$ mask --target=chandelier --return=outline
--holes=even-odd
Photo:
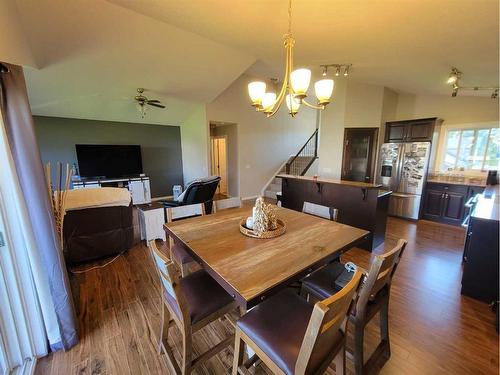
[[[274,92],[266,92],[266,83],[261,81],[250,82],[247,89],[253,106],[259,112],[263,112],[268,117],[273,116],[280,108],[284,100],[288,108],[289,114],[293,117],[297,114],[300,107],[303,104],[308,107],[315,109],[323,110],[330,101],[334,86],[334,81],[331,79],[322,79],[314,83],[315,94],[317,98],[317,104],[312,104],[306,101],[307,91],[309,87],[311,76],[311,71],[304,68],[293,70],[293,50],[295,42],[291,32],[291,0],[289,0],[288,15],[288,32],[284,36],[284,45],[286,53],[285,66],[285,73],[282,85],[278,95]]]

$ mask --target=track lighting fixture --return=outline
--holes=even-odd
[[[349,74],[350,68],[353,64],[327,64],[325,65],[321,65],[319,66],[323,68],[323,72],[322,75],[325,76],[327,75],[328,68],[331,67],[335,68],[335,76],[340,76],[343,69],[343,76],[347,77]]]
[[[461,71],[460,73],[455,67],[452,67],[452,70],[448,78],[447,83],[448,84],[452,84],[456,83],[461,75]]]
[[[491,98],[494,99],[498,98],[499,87],[491,87],[469,86],[460,86],[460,80],[462,77],[463,73],[453,66],[446,82],[452,86],[452,97],[456,97],[459,90],[478,91],[486,90],[488,91],[492,91]]]

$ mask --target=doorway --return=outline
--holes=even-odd
[[[220,176],[221,179],[217,189],[218,194],[228,196],[228,183],[227,181],[228,177],[227,173],[228,169],[227,162],[227,138],[224,134],[224,136],[211,136],[211,174],[214,175]]]
[[[341,179],[351,181],[356,181],[370,183],[374,182],[374,175],[378,137],[378,128],[346,128],[344,134],[344,144]]]

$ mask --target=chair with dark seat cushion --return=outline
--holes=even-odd
[[[353,325],[355,332],[354,361],[356,375],[368,374],[380,367],[390,356],[390,347],[388,313],[391,282],[406,246],[406,240],[400,239],[395,247],[387,253],[375,257],[371,265],[360,292],[359,298],[350,316],[350,321]],[[333,263],[302,279],[302,294],[317,299],[323,299],[338,293],[338,284],[334,281],[341,273],[344,265],[340,263]],[[381,341],[369,359],[365,363],[363,350],[364,334],[364,327],[380,311],[380,331]]]
[[[285,291],[278,294],[260,304],[237,321],[234,356],[233,375],[249,373],[247,368],[259,358],[276,374],[318,374],[323,373],[335,358],[336,374],[343,374],[345,370],[345,333],[347,317],[358,288],[362,274],[358,271],[347,285],[337,294],[317,303],[313,306],[308,304],[305,300],[290,290]],[[249,346],[256,354],[243,364],[243,343]]]
[[[198,216],[202,216],[205,215],[205,206],[200,203],[196,204],[174,207],[170,207],[166,208],[166,213],[167,223],[171,223],[177,220]],[[170,258],[178,265],[181,270],[181,274],[183,277],[189,273],[189,264],[195,261],[187,252],[182,245],[175,243],[172,237],[169,236]]]
[[[345,266],[337,260],[322,268],[302,280],[302,290],[307,292],[301,294],[304,295],[311,294],[318,299],[323,299],[336,293],[342,289],[342,286],[340,286],[335,282],[340,275],[345,271]]]
[[[237,308],[236,303],[228,293],[203,270],[197,271],[183,278],[179,278],[173,262],[160,251],[154,240],[149,242],[149,248],[161,282],[162,312],[162,320],[158,351],[164,350],[175,374],[188,375],[197,367],[232,343],[234,335],[226,338],[196,358],[192,358],[192,334],[214,321],[224,316]],[[182,361],[180,369],[174,357],[172,349],[168,342],[168,331],[172,321],[177,325],[182,334]]]
[[[189,183],[184,192],[175,200],[165,200],[159,201],[166,207],[174,207],[201,203],[205,204],[206,212],[211,214],[211,208],[214,195],[221,178],[218,176],[211,176],[204,178],[195,180]]]

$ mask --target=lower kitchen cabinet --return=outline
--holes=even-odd
[[[479,187],[475,187],[464,185],[433,183],[427,183],[424,198],[421,217],[424,219],[454,225],[460,225],[464,219],[466,212],[465,204],[470,195],[470,189]]]

